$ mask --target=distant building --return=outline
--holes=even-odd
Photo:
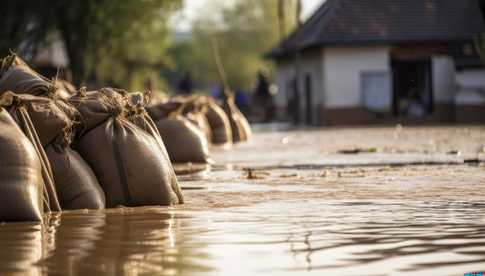
[[[279,90],[276,100],[280,116],[289,118],[298,123],[325,125],[406,122],[441,123],[485,121],[485,70],[476,51],[473,39],[485,31],[483,15],[483,2],[479,0],[327,0],[304,24],[276,46],[268,55],[276,62],[276,80]]]

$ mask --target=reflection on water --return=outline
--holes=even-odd
[[[466,272],[485,270],[485,216],[483,210],[485,205],[479,202],[430,202],[360,201],[304,202],[295,200],[269,203],[217,211],[187,211],[162,208],[145,208],[123,209],[94,212],[71,212],[50,218],[49,226],[43,232],[38,224],[7,224],[0,226],[0,273],[83,275],[130,275],[147,274],[170,275],[243,275],[266,274],[283,275],[287,274],[340,275],[459,275]]]

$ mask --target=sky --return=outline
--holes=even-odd
[[[171,21],[173,28],[178,32],[187,32],[191,30],[191,25],[194,18],[198,10],[208,2],[215,1],[222,1],[226,3],[231,3],[227,0],[184,0],[184,7],[182,11],[174,15]],[[304,20],[313,13],[320,5],[324,0],[302,0],[302,16]],[[266,0],[260,0],[263,1],[268,1]]]

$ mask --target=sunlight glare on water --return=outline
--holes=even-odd
[[[481,202],[409,201],[398,202],[394,200],[358,201],[315,201],[287,200],[278,202],[259,204],[248,207],[231,208],[218,211],[189,211],[154,208],[139,208],[90,212],[86,214],[66,213],[52,219],[46,235],[41,239],[41,227],[30,224],[11,224],[0,226],[2,255],[0,266],[0,271],[36,274],[71,274],[101,273],[107,275],[131,274],[182,275],[284,275],[289,274],[330,275],[458,275],[467,272],[484,270],[485,260],[485,218],[481,210],[484,206]],[[12,239],[14,230],[20,238]]]

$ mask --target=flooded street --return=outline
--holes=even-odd
[[[211,170],[180,176],[187,204],[175,207],[118,208],[101,211],[78,211],[52,215],[44,228],[37,224],[16,223],[0,225],[0,274],[63,275],[346,275],[462,275],[468,272],[485,271],[485,164],[485,127],[454,128],[399,128],[335,129],[318,131],[257,132],[252,142],[229,149],[215,149],[215,164]],[[186,167],[178,167],[179,171],[191,170]]]

